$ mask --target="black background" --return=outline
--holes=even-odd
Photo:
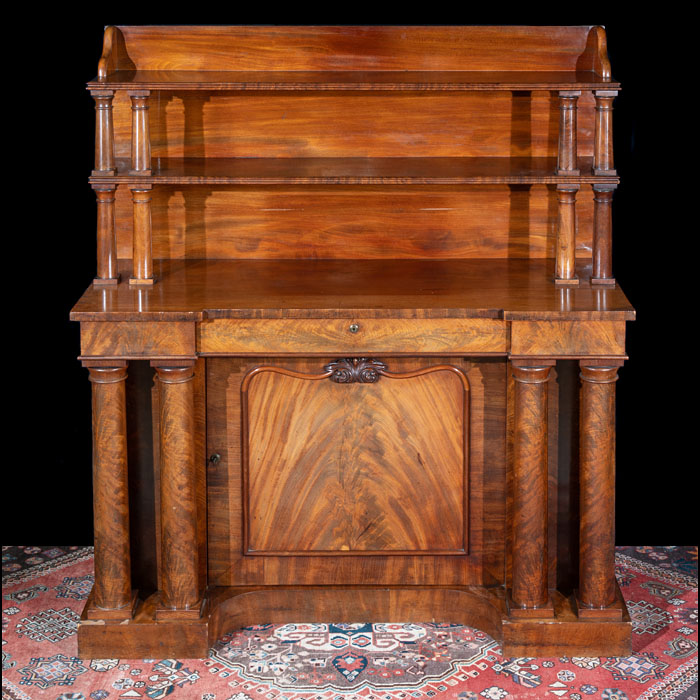
[[[695,479],[697,466],[694,388],[695,381],[694,335],[694,251],[688,247],[698,232],[697,220],[688,218],[695,194],[683,188],[683,175],[689,174],[695,145],[688,137],[693,96],[684,91],[679,21],[618,13],[592,3],[589,12],[547,12],[542,8],[515,13],[457,12],[358,11],[304,12],[251,11],[180,17],[154,9],[125,11],[95,10],[87,14],[27,17],[14,39],[15,70],[11,66],[4,76],[16,75],[16,84],[5,93],[6,182],[3,259],[5,342],[6,407],[8,411],[3,474],[4,542],[29,545],[80,545],[92,543],[90,389],[86,371],[75,361],[79,353],[78,323],[68,322],[69,310],[92,280],[95,263],[95,202],[87,181],[94,159],[94,103],[83,85],[95,75],[106,24],[604,24],[607,29],[609,54],[615,78],[623,84],[614,112],[615,164],[622,179],[614,200],[614,273],[638,313],[638,320],[628,325],[628,360],[618,382],[618,478],[616,538],[618,544],[682,545],[694,542]]]

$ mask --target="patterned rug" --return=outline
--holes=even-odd
[[[227,634],[202,660],[150,659],[115,659],[83,660],[77,657],[76,624],[93,582],[92,548],[66,547],[3,547],[3,699],[98,700],[178,699],[207,700],[505,700],[565,698],[569,700],[697,700],[698,597],[697,592],[697,547],[630,547],[617,549],[617,576],[633,619],[633,654],[625,658],[505,658],[495,640],[475,629],[457,625],[361,623],[353,624],[262,624]]]

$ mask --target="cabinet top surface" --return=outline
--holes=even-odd
[[[127,282],[130,271],[126,260],[121,270],[122,282],[114,287],[90,287],[72,310],[71,318],[77,321],[100,320],[201,320],[207,318],[331,318],[341,317],[414,318],[480,317],[519,320],[633,320],[635,311],[619,287],[591,287],[589,268],[576,269],[582,281],[579,288],[556,288],[553,282],[553,261],[538,259],[472,259],[468,260],[270,260],[266,261],[218,260],[155,260],[156,284],[151,288],[133,288]]]

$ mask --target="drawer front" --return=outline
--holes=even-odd
[[[544,356],[625,356],[625,322],[588,321],[584,322],[562,321],[520,321],[512,323],[511,338],[511,357]]]
[[[252,354],[285,353],[293,354],[364,353],[479,354],[502,354],[506,352],[507,340],[506,323],[500,320],[490,319],[272,319],[259,320],[239,319],[215,319],[199,323],[198,352],[202,354]]]
[[[148,357],[156,358],[178,356],[194,357],[195,351],[195,324],[190,322],[81,322],[81,352],[83,357],[129,358]]]

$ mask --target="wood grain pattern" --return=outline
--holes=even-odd
[[[511,363],[514,381],[513,474],[512,484],[513,501],[512,587],[511,592],[513,605],[510,609],[511,616],[534,614],[540,617],[552,616],[553,612],[548,592],[547,504],[548,500],[547,417],[547,383],[552,362],[533,366]]]
[[[615,460],[615,385],[619,363],[606,365],[581,362],[581,428],[580,432],[581,490],[579,601],[582,608],[610,608],[615,600],[614,542]],[[609,610],[611,617],[620,617],[620,607]]]
[[[614,378],[624,356],[624,325],[635,313],[611,275],[611,199],[618,180],[613,164],[611,107],[620,85],[612,80],[603,27],[138,27],[107,27],[97,80],[87,84],[96,104],[95,169],[90,180],[98,199],[98,276],[74,310],[96,397],[96,529],[99,538],[95,592],[77,630],[81,655],[203,657],[210,642],[237,625],[268,620],[421,618],[478,625],[502,643],[505,654],[628,654],[631,623],[611,570],[614,467]],[[559,498],[577,488],[570,445],[581,439],[581,533],[575,497]],[[127,359],[140,374],[123,400]],[[98,607],[100,597],[118,601],[119,607]],[[579,591],[572,591],[580,549]],[[571,529],[581,541],[567,552]]]
[[[93,185],[97,199],[97,276],[93,283],[98,285],[109,284],[117,284],[119,280],[115,228],[115,198],[116,188],[112,185]]]
[[[305,92],[283,93],[260,92],[254,95],[225,92],[155,91],[150,98],[149,119],[153,167],[157,167],[159,158],[374,158],[439,157],[558,158],[559,106],[556,94],[515,86],[513,91],[440,93],[331,93]],[[115,159],[131,159],[132,111],[126,91],[117,90],[113,103]],[[595,99],[589,91],[578,99],[577,156],[593,158],[595,139]]]
[[[149,104],[150,93],[146,90],[129,90],[128,94],[131,101],[131,113],[132,117],[131,134],[131,166],[130,175],[152,175],[151,162],[151,148]]]
[[[155,258],[260,259],[358,259],[555,258],[557,202],[557,191],[545,185],[401,186],[258,186],[254,187],[158,185],[152,192],[153,254]],[[572,253],[581,259],[591,257],[593,229],[593,192],[588,186],[578,196],[576,210],[578,233]],[[133,201],[123,185],[117,187],[117,242],[119,258],[131,258],[133,245]]]
[[[504,260],[281,260],[245,261],[223,260],[155,261],[154,271],[161,281],[157,289],[140,289],[137,295],[124,283],[107,289],[89,288],[72,310],[70,319],[78,321],[196,321],[221,318],[263,319],[392,319],[484,318],[517,321],[622,321],[635,319],[634,309],[618,287],[594,288],[587,284],[574,289],[559,290],[552,285],[553,261],[512,259]],[[590,266],[579,265],[576,272],[582,280],[590,278]],[[125,278],[131,274],[130,263],[121,260],[119,269]]]
[[[165,610],[157,609],[157,617],[167,618],[169,611],[183,612],[190,611],[198,618],[202,592],[199,583],[199,552],[197,536],[197,502],[194,399],[193,364],[180,367],[156,366],[160,390],[160,410],[159,421],[160,443],[160,512],[161,534],[161,600]]]
[[[151,208],[152,194],[152,185],[133,185],[130,187],[133,203],[132,214],[133,228],[132,247],[133,273],[129,280],[129,284],[147,286],[154,284],[152,246],[152,212]]]
[[[512,324],[510,353],[512,357],[528,356],[557,357],[595,355],[624,357],[625,349],[625,323],[617,321],[595,321],[583,323],[564,321],[523,321]]]
[[[409,322],[399,320],[351,318],[318,320],[294,319],[255,320],[224,319],[206,320],[198,325],[198,352],[205,354],[259,354],[264,352],[312,355],[331,352],[348,353],[396,352],[407,354],[442,354],[446,353],[467,354],[502,353],[506,351],[506,323],[493,319],[426,319]]]
[[[555,174],[556,159],[545,157],[453,157],[417,157],[365,158],[361,157],[237,158],[210,158],[194,157],[157,159],[151,176],[134,176],[129,174],[129,160],[122,158],[116,160],[117,169],[114,175],[93,176],[90,181],[102,184],[117,184],[138,182],[154,184],[251,185],[421,185],[504,184],[555,184],[573,182],[580,184],[616,184],[619,180],[616,176],[594,175],[592,171],[593,160],[589,157],[579,159],[580,176],[560,175]]]
[[[383,357],[384,361],[398,372],[409,372],[443,364],[456,365],[466,373],[471,389],[470,423],[469,526],[469,554],[433,556],[390,554],[362,555],[242,556],[243,541],[240,386],[251,368],[271,364],[271,359],[208,358],[208,453],[219,453],[222,458],[208,469],[209,515],[209,581],[215,585],[273,584],[283,580],[292,584],[309,585],[329,577],[351,583],[371,583],[385,585],[418,585],[429,580],[440,585],[454,585],[461,581],[496,584],[501,576],[503,551],[504,439],[502,427],[505,373],[505,361],[499,360],[469,363],[455,358],[409,358]],[[324,362],[317,359],[283,358],[273,364],[309,374],[318,373]],[[414,382],[413,378],[390,380],[383,377],[376,385],[332,385],[335,389],[376,388],[383,382]],[[381,422],[382,412],[376,412],[375,420]]]
[[[95,101],[96,117],[95,140],[95,168],[92,172],[93,176],[105,176],[114,175],[116,171],[114,160],[114,132],[112,114],[112,103],[114,95],[114,90],[90,90]]]
[[[558,209],[558,218],[556,236],[555,284],[567,286],[577,286],[579,281],[575,273],[575,261],[577,242],[576,213],[576,199],[579,189],[578,185],[557,185]]]
[[[302,555],[307,554],[461,554],[467,551],[468,453],[468,381],[461,368],[439,365],[406,373],[380,372],[375,383],[348,385],[330,381],[329,372],[287,375],[274,366],[256,368],[242,383],[246,546],[246,554]]]
[[[104,611],[110,611],[120,619],[129,619],[132,613],[131,604],[132,596],[131,585],[126,418],[125,383],[127,371],[125,366],[109,367],[89,367],[90,380],[92,384],[93,408],[93,493],[95,548],[95,583],[93,593],[93,606],[88,609],[88,616],[92,618],[96,615],[104,617]]]
[[[558,159],[557,174],[562,175],[577,175],[581,172],[578,167],[578,129],[577,125],[578,109],[578,100],[581,95],[580,91],[569,90],[559,92],[559,105],[560,113]]]
[[[609,79],[609,72],[600,64],[606,50],[601,44],[605,36],[603,27],[581,26],[557,27],[535,26],[267,26],[120,26],[106,29],[110,34],[110,42],[105,41],[102,66],[105,77],[117,70],[165,70],[322,71],[326,70],[423,71],[495,70],[508,71],[586,71],[599,70],[599,80]],[[123,37],[128,57],[112,48]]]
[[[161,322],[136,321],[131,322],[81,322],[81,353],[84,358],[97,356],[102,357],[116,357],[153,358],[179,356],[193,357],[195,353],[195,323],[179,322],[160,323]]]
[[[595,107],[596,111],[595,130],[594,169],[595,174],[604,176],[615,175],[613,151],[613,140],[612,117],[613,101],[618,91],[598,90],[595,93]]]
[[[612,202],[615,186],[607,186],[594,185],[594,224],[592,284],[615,284],[612,272]]]

